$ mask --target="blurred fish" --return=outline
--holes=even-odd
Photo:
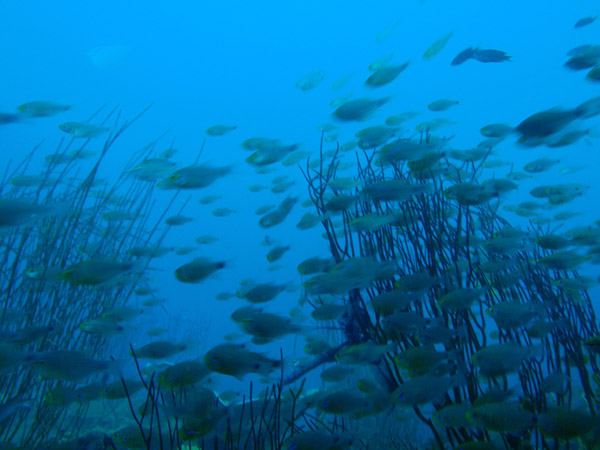
[[[423,55],[423,59],[430,59],[437,55],[445,46],[454,33],[453,30],[445,35],[442,36],[432,43],[426,50]]]
[[[197,383],[210,374],[210,370],[201,360],[194,360],[192,361],[186,361],[170,366],[161,373],[158,378],[161,384],[169,389],[181,388],[187,386]]]
[[[480,50],[482,49],[476,49],[470,58],[472,58],[480,62],[487,63],[494,63],[506,61],[511,61],[511,56],[507,55],[504,51],[489,49]]]
[[[22,104],[17,107],[18,112],[29,117],[48,117],[52,116],[70,109],[70,106],[58,104],[50,101],[33,101]]]
[[[589,433],[593,430],[598,428],[598,421],[597,416],[587,413],[589,412],[563,406],[555,406],[538,415],[537,425],[544,435],[555,439],[568,441],[582,436]]]
[[[535,357],[539,352],[539,348],[530,348],[510,343],[489,345],[476,352],[472,357],[473,363],[478,366],[481,374],[490,378],[507,375],[509,373],[518,371],[522,363],[526,360]]]
[[[574,25],[574,28],[581,28],[587,26],[591,24],[596,20],[597,16],[590,16],[579,19]]]
[[[296,83],[296,87],[303,91],[307,91],[312,89],[318,85],[324,78],[324,73],[320,70],[314,72],[308,73],[299,79]]]
[[[87,356],[83,353],[78,351],[54,351],[52,352],[44,353],[37,356],[35,362],[32,366],[40,375],[44,379],[50,380],[77,381],[81,380],[98,373],[114,372],[117,368],[115,361],[103,361],[92,359]]]
[[[508,125],[500,123],[496,123],[485,126],[480,129],[481,134],[487,137],[494,138],[503,138],[514,132],[514,128]]]
[[[290,246],[283,246],[279,245],[281,246],[276,246],[271,249],[267,254],[266,257],[269,262],[274,262],[280,259],[290,248]]]
[[[5,113],[1,113],[0,111],[0,126],[12,123],[17,123],[21,121],[22,119],[21,115],[17,114]]]
[[[66,205],[54,204],[40,204],[32,203],[26,200],[16,199],[0,199],[0,228],[5,227],[24,226],[29,225],[40,219],[50,216],[63,214],[68,211]]]
[[[201,165],[194,165],[185,167],[176,171],[157,185],[161,189],[194,189],[207,187],[218,179],[230,173],[231,169],[229,166],[212,167],[206,163]]]
[[[255,373],[266,376],[273,370],[280,366],[280,361],[267,358],[263,354],[254,352],[247,350],[245,345],[241,344],[220,344],[208,351],[205,356],[205,364],[212,370],[219,373],[233,376],[241,380],[247,373]]]
[[[461,52],[452,60],[451,65],[456,66],[454,65],[459,65],[472,58],[477,50],[471,47],[466,49]]]
[[[210,136],[221,136],[226,134],[237,129],[237,126],[225,125],[215,125],[210,127],[204,132]]]
[[[135,357],[142,359],[164,359],[184,351],[188,347],[182,343],[173,343],[169,341],[156,341],[135,350]],[[134,355],[130,352],[132,356]]]
[[[503,402],[501,403],[488,403],[477,406],[468,411],[466,415],[467,419],[475,426],[491,431],[511,433],[517,434],[533,426],[536,418],[534,414],[528,411],[524,410],[521,404],[516,402]]]
[[[133,271],[138,271],[143,268],[138,262],[134,261],[119,262],[110,258],[99,258],[86,260],[70,265],[60,273],[59,278],[73,285],[89,285],[94,286],[106,283],[125,273]]]
[[[166,176],[174,170],[176,164],[164,158],[150,158],[143,161],[139,164],[130,169],[124,171],[138,180],[154,182]]]
[[[215,272],[225,267],[225,262],[219,261],[214,261],[207,258],[200,258],[195,259],[188,263],[183,265],[176,269],[174,273],[176,278],[180,281],[186,283],[199,283]]]
[[[384,98],[372,100],[368,98],[360,98],[362,99],[352,100],[347,102],[338,107],[333,113],[334,116],[343,121],[366,121],[376,110],[387,102],[389,98]]]
[[[188,223],[192,221],[194,219],[193,218],[181,215],[175,215],[177,216],[172,216],[166,219],[165,223],[170,226],[180,226]]]
[[[104,133],[108,131],[108,128],[94,125],[86,124],[79,122],[66,122],[59,125],[59,129],[64,132],[70,134],[76,138],[93,138],[99,136]]]
[[[449,109],[449,108],[459,104],[459,101],[455,100],[447,99],[440,99],[433,102],[428,105],[428,109],[435,112],[442,111]]]
[[[373,73],[369,76],[365,82],[366,85],[372,87],[379,87],[387,84],[393,81],[408,67],[409,63],[405,61],[405,63],[399,65],[393,66],[386,66],[375,69]],[[343,119],[339,114],[335,114],[340,118],[344,120],[362,120],[360,119]]]
[[[292,197],[288,197],[283,200],[276,210],[270,212],[263,216],[259,221],[259,225],[264,228],[269,228],[279,224],[285,219],[290,212],[297,201],[297,199]]]

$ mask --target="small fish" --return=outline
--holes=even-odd
[[[354,368],[339,365],[335,365],[326,369],[322,372],[320,376],[323,381],[328,382],[337,382],[341,381],[345,378],[354,373]]]
[[[272,263],[280,259],[290,248],[290,246],[276,246],[267,253],[267,260]]]
[[[210,136],[221,136],[226,134],[238,128],[236,127],[238,126],[224,125],[215,125],[210,127],[205,130],[206,134]]]
[[[304,214],[300,220],[296,225],[297,228],[304,230],[312,228],[320,223],[324,218],[309,212]]]
[[[335,90],[340,88],[347,84],[350,79],[352,78],[353,74],[348,74],[343,76],[342,76],[334,81],[331,86],[332,87],[330,88]]]
[[[491,49],[486,49],[482,50],[480,49],[476,49],[470,58],[472,58],[480,62],[487,63],[496,63],[511,60],[511,56],[508,55],[503,51]]]
[[[263,215],[271,211],[275,208],[275,205],[269,204],[265,205],[263,205],[257,208],[254,212],[257,215]]]
[[[259,225],[263,228],[269,228],[279,224],[279,223],[283,222],[290,212],[297,201],[297,199],[292,197],[288,197],[281,202],[281,203],[275,210],[268,213],[262,217],[259,221]]]
[[[220,292],[215,295],[215,299],[221,301],[225,301],[235,297],[235,294],[234,293],[226,292]]]
[[[330,321],[335,320],[342,316],[349,309],[344,305],[337,304],[331,303],[327,303],[317,307],[312,311],[311,316],[314,320],[319,321]]]
[[[480,129],[480,133],[484,136],[491,138],[502,138],[507,136],[514,132],[514,128],[506,124],[500,123],[490,124],[485,126]]]
[[[476,406],[467,412],[466,416],[470,423],[478,427],[492,431],[503,432],[517,434],[533,426],[536,418],[534,414],[525,410],[518,402],[502,402],[500,403],[488,403]]]
[[[453,34],[453,30],[447,34],[442,36],[429,46],[423,55],[423,59],[430,59],[437,55],[445,46]]]
[[[377,69],[369,76],[365,82],[366,85],[372,87],[380,87],[389,83],[393,81],[408,67],[409,63],[405,61],[405,63],[394,66],[385,66]]]
[[[247,350],[245,345],[241,344],[228,344],[219,344],[207,352],[205,356],[205,363],[207,367],[216,372],[242,379],[244,375],[251,373],[255,373],[266,376],[273,370],[281,365],[281,361],[267,358],[263,354]]]
[[[455,66],[463,63],[469,59],[473,58],[474,55],[477,50],[471,47],[466,49],[461,52],[452,60],[451,65]]]
[[[545,171],[549,169],[561,161],[553,159],[545,158],[540,158],[526,164],[523,169],[529,173],[537,173]]]
[[[215,182],[218,179],[230,173],[232,167],[224,166],[214,167],[208,164],[203,164],[199,165],[194,165],[185,167],[178,170],[157,184],[157,187],[161,189],[195,189],[204,188]]]
[[[574,28],[581,28],[589,25],[593,23],[597,18],[597,16],[590,16],[579,19],[574,25]]]
[[[70,134],[74,137],[79,138],[93,138],[99,136],[104,133],[108,131],[108,128],[100,126],[91,125],[78,122],[66,122],[59,125],[59,129],[64,132]]]
[[[286,289],[287,285],[282,285],[271,283],[261,283],[261,284],[246,286],[239,290],[236,295],[240,298],[244,298],[252,303],[260,303],[267,302],[274,299],[278,295]]]
[[[197,247],[189,246],[182,246],[184,247],[179,247],[175,249],[175,254],[178,255],[186,255],[192,253],[197,250]]]
[[[217,208],[212,211],[212,214],[216,217],[225,217],[233,214],[237,212],[238,211],[228,208],[225,207],[221,208]]]
[[[170,366],[159,375],[159,380],[161,384],[169,389],[175,389],[191,385],[197,383],[210,374],[210,371],[202,361],[198,360],[191,361],[186,361]]]
[[[191,217],[187,217],[182,215],[176,215],[178,216],[173,216],[166,219],[165,223],[170,226],[180,226],[190,222],[193,220]]]
[[[126,170],[126,172],[135,178],[144,181],[154,182],[170,174],[175,168],[176,164],[163,158],[150,158],[143,161],[139,164],[130,169]]]
[[[0,125],[5,125],[7,124],[21,122],[22,118],[19,114],[3,113],[0,112]]]
[[[82,285],[90,285],[92,286],[104,284],[125,273],[138,270],[140,266],[136,261],[120,262],[107,258],[94,259],[86,260],[73,264],[60,273],[59,278],[73,285],[79,286]]]
[[[524,361],[533,357],[538,353],[538,349],[525,347],[515,344],[509,343],[501,344],[489,345],[476,352],[472,357],[473,363],[478,366],[481,374],[490,378],[504,376],[510,373],[518,371],[521,365]]]
[[[580,437],[589,433],[598,427],[597,417],[589,414],[587,411],[580,410],[563,406],[554,406],[538,416],[537,426],[543,434],[553,439],[568,441]]]
[[[68,110],[71,106],[58,104],[50,101],[33,101],[22,104],[17,107],[17,111],[22,114],[31,117],[49,117],[60,113]]]
[[[211,244],[219,240],[219,238],[215,236],[211,235],[202,235],[198,237],[195,240],[198,244],[205,245]]]
[[[213,203],[223,197],[216,195],[206,195],[208,196],[201,197],[198,201],[199,203],[204,205],[207,204]]]
[[[156,341],[135,350],[135,355],[137,358],[148,359],[164,359],[184,351],[188,347],[182,343],[177,344],[167,341]],[[134,355],[130,352],[132,356]]]
[[[299,79],[296,83],[296,87],[303,91],[307,91],[312,89],[318,85],[324,78],[324,73],[320,70],[314,72],[308,73]]]
[[[179,267],[174,273],[176,278],[180,281],[186,283],[199,283],[215,272],[225,267],[225,262],[219,261],[214,261],[207,258],[196,258],[190,262]]]
[[[360,98],[362,99],[351,100],[339,106],[333,113],[335,117],[343,121],[366,121],[376,110],[387,102],[388,98],[373,99],[365,98]]]
[[[435,112],[442,111],[444,111],[454,106],[459,104],[459,101],[455,100],[447,99],[440,99],[433,102],[428,105],[428,109]]]
[[[81,380],[98,373],[105,373],[116,369],[114,361],[102,361],[91,359],[82,352],[74,351],[55,351],[42,354],[36,357],[35,362],[32,367],[39,372],[42,378],[48,380],[77,381]]]

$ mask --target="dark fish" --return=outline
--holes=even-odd
[[[463,63],[469,59],[473,58],[473,56],[477,50],[471,47],[469,47],[461,52],[452,60],[451,65],[459,65]]]
[[[593,46],[590,44],[583,44],[585,45],[578,46],[574,48],[573,48],[566,53],[566,56],[574,56],[581,53],[588,51]]]
[[[21,117],[17,114],[4,113],[0,113],[0,125],[8,124],[17,122],[21,120]]]
[[[574,71],[588,69],[593,67],[600,62],[600,46],[596,45],[594,46],[590,46],[575,53],[568,59],[564,66]]]
[[[480,50],[478,49],[473,52],[472,58],[480,62],[484,63],[499,62],[508,61],[512,58],[503,51],[490,49]]]
[[[551,109],[534,114],[523,121],[514,130],[523,135],[524,140],[549,136],[561,130],[582,114],[576,110],[571,110]]]
[[[581,28],[589,25],[595,21],[597,17],[598,16],[590,16],[579,19],[574,25],[574,28]]]

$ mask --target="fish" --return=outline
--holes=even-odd
[[[307,91],[312,89],[318,85],[324,78],[324,73],[320,70],[308,73],[300,78],[296,83],[296,87],[303,91]]]
[[[162,371],[158,378],[161,384],[169,389],[176,389],[196,384],[209,375],[211,371],[201,360],[194,360],[190,361],[186,361],[175,364]]]
[[[86,124],[79,122],[66,122],[59,125],[59,129],[64,132],[71,135],[76,138],[92,138],[100,136],[108,131],[107,127]]]
[[[172,216],[166,219],[165,223],[170,226],[180,226],[190,222],[193,221],[193,218],[181,215],[175,215],[177,216]]]
[[[452,31],[442,36],[432,43],[426,50],[423,55],[423,59],[430,59],[437,55],[446,45],[452,36],[454,32]]]
[[[270,228],[277,225],[285,220],[288,215],[297,201],[297,198],[292,197],[288,197],[284,199],[276,209],[264,215],[259,221],[259,225],[263,228]]]
[[[79,351],[67,351],[62,350],[58,351],[47,352],[36,356],[34,364],[31,367],[35,369],[43,379],[50,380],[73,381],[80,381],[98,373],[114,373],[118,367],[115,361],[105,361],[93,359]]]
[[[255,373],[266,376],[273,370],[279,367],[281,362],[277,360],[270,359],[262,354],[248,350],[244,344],[233,344],[227,343],[215,346],[206,353],[204,358],[206,366],[215,372],[235,377],[241,380],[247,373]]]
[[[469,59],[472,59],[477,49],[470,47],[462,51],[451,61],[451,65],[454,66],[459,65],[463,63]]]
[[[220,178],[227,175],[231,172],[231,167],[227,166],[212,166],[207,164],[196,165],[188,166],[177,170],[169,176],[157,184],[158,189],[195,189],[204,188],[210,185]]]
[[[142,266],[135,261],[130,261],[120,262],[110,258],[99,258],[81,261],[65,268],[57,277],[62,280],[76,286],[83,285],[95,286],[110,282],[114,280],[119,276],[132,271],[137,272],[141,270]]]
[[[439,99],[429,104],[428,107],[429,110],[437,112],[440,111],[444,111],[454,106],[459,104],[459,101],[455,100],[447,99]]]
[[[367,79],[364,84],[371,87],[380,87],[390,83],[393,81],[408,67],[409,63],[405,61],[405,63],[399,65],[391,66],[385,66],[377,68],[374,71]],[[348,108],[345,112],[348,113]],[[337,116],[341,118],[338,113]]]
[[[217,271],[222,269],[227,265],[222,261],[215,261],[207,258],[199,257],[177,268],[174,273],[175,277],[180,281],[184,283],[199,283],[203,281],[208,277]]]
[[[582,28],[591,24],[597,19],[597,16],[588,16],[580,19],[574,24],[574,28]]]
[[[341,105],[333,112],[333,116],[338,119],[344,121],[365,121],[380,107],[384,105],[389,99],[384,97],[377,99],[362,98],[346,102]]]
[[[471,57],[471,58],[484,63],[497,63],[506,61],[510,61],[512,57],[507,55],[504,51],[489,49],[475,49]]]
[[[229,133],[237,129],[237,126],[233,125],[228,125],[218,124],[220,125],[215,125],[210,127],[205,130],[206,134],[210,136],[221,136]]]
[[[21,114],[25,115],[29,117],[50,117],[70,109],[70,105],[64,105],[56,103],[49,101],[30,101],[32,102],[23,103],[17,107],[17,111]]]
[[[142,347],[135,349],[133,353],[130,351],[130,355],[142,359],[163,359],[174,355],[180,353],[186,349],[188,345],[181,343],[173,343],[169,341],[156,341]]]

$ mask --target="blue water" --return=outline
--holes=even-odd
[[[171,231],[165,243],[171,246],[194,245],[193,238],[205,234],[218,235],[220,241],[195,253],[225,260],[229,266],[201,285],[181,285],[171,273],[190,257],[171,255],[151,263],[160,293],[169,302],[152,317],[143,317],[142,327],[168,326],[171,338],[189,341],[198,356],[236,329],[228,315],[243,303],[239,298],[219,303],[213,296],[222,291],[236,292],[239,280],[278,281],[301,285],[295,266],[307,257],[328,254],[327,242],[320,237],[320,228],[300,232],[294,226],[305,211],[299,205],[282,225],[266,231],[260,228],[254,210],[264,203],[278,204],[288,194],[249,193],[247,185],[268,184],[275,175],[287,174],[297,182],[289,193],[307,199],[306,187],[298,168],[278,166],[274,174],[258,175],[243,161],[248,154],[239,145],[246,138],[266,135],[314,152],[319,144],[318,124],[333,121],[329,102],[340,95],[353,94],[353,98],[391,96],[392,100],[378,111],[369,122],[342,125],[339,142],[350,140],[358,129],[381,123],[387,116],[409,110],[422,112],[410,125],[436,117],[425,106],[438,98],[458,98],[460,105],[440,115],[458,123],[445,133],[454,136],[452,146],[461,149],[473,148],[482,139],[478,128],[497,121],[514,125],[535,112],[557,106],[572,107],[600,94],[600,84],[586,81],[583,72],[572,72],[563,67],[568,49],[584,44],[598,44],[600,22],[578,30],[572,27],[579,18],[598,13],[598,1],[508,1],[500,2],[427,0],[393,1],[251,1],[188,2],[127,1],[81,2],[40,0],[0,3],[0,111],[9,112],[24,101],[50,100],[74,106],[61,116],[0,127],[0,169],[12,158],[16,161],[38,143],[45,139],[39,159],[52,151],[64,136],[56,125],[69,120],[83,121],[103,105],[120,108],[123,119],[132,117],[152,102],[152,108],[120,139],[103,164],[100,176],[115,179],[132,153],[166,132],[159,147],[167,148],[173,138],[179,151],[173,159],[182,165],[191,164],[203,143],[206,127],[223,122],[239,127],[223,137],[208,137],[201,161],[233,165],[233,172],[206,190],[195,192],[184,214],[195,218],[193,222]],[[599,142],[593,135],[571,147],[524,149],[507,140],[496,149],[493,158],[512,162],[516,169],[541,156],[553,156],[570,166],[587,166],[573,177],[558,174],[558,169],[526,182],[505,203],[530,200],[529,189],[558,178],[592,186],[587,195],[560,209],[580,211],[582,215],[563,226],[562,231],[597,219],[598,174],[600,169]],[[411,64],[394,82],[379,89],[366,89],[367,67],[375,59],[393,53],[392,62]],[[504,50],[513,60],[502,64],[482,64],[472,60],[454,68],[449,63],[459,52],[471,46]],[[260,244],[265,234],[292,247],[280,262],[284,268],[274,272],[267,270],[266,248]],[[281,294],[268,310],[285,313],[295,306],[301,291]],[[325,80],[306,93],[294,86],[301,76],[322,69]],[[451,30],[455,32],[444,49],[430,61],[420,58],[429,45]],[[284,340],[286,358],[302,355],[301,341]],[[214,205],[200,206],[196,200],[207,193],[224,196]],[[215,206],[235,209],[237,213],[224,219],[209,214]],[[136,346],[149,341],[142,328],[129,337]],[[349,82],[337,91],[330,88],[336,79],[351,74]],[[170,199],[171,192],[157,192],[158,208]],[[397,22],[388,38],[378,41],[376,35]],[[525,219],[506,213],[512,222],[526,226]],[[278,345],[265,347],[273,357],[278,355]],[[89,146],[99,151],[100,140]]]

